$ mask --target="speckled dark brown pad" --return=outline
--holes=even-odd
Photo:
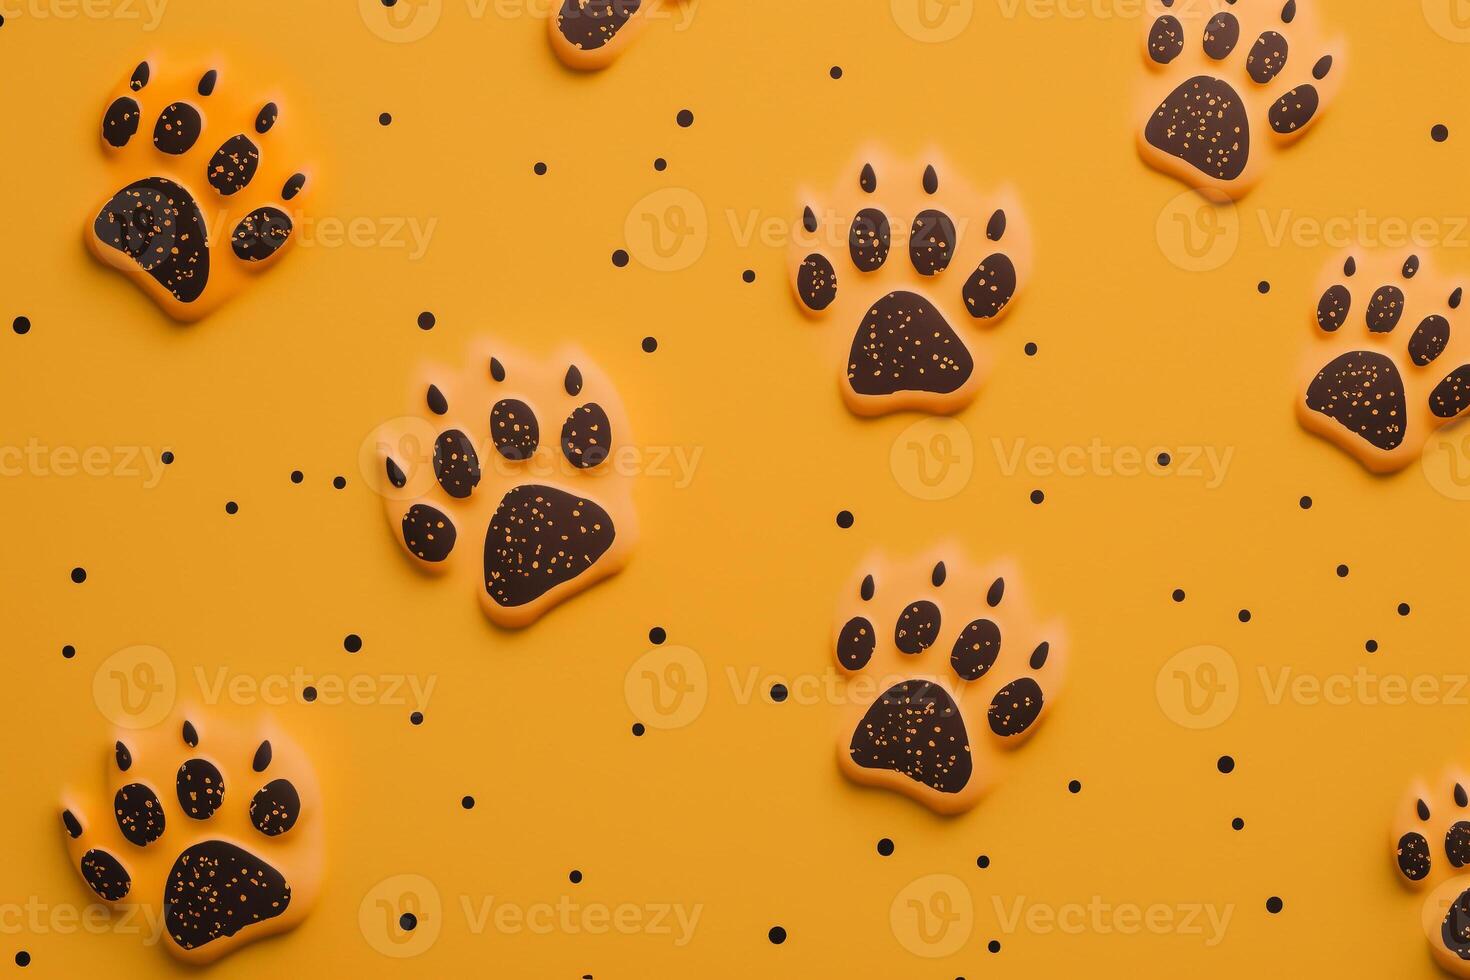
[[[607,459],[611,451],[612,439],[611,423],[604,409],[596,403],[587,403],[574,410],[564,422],[561,432],[561,447],[566,460],[579,469],[588,469],[598,466]]]
[[[259,163],[259,149],[250,138],[242,134],[238,134],[226,140],[216,151],[208,164],[207,180],[222,196],[230,196],[247,186],[254,179]]]
[[[294,826],[301,812],[301,800],[295,787],[288,779],[274,779],[258,791],[252,799],[249,808],[251,822],[261,833],[272,837],[286,833]]]
[[[204,218],[192,195],[180,185],[161,177],[151,177],[136,181],[116,193],[103,207],[95,219],[93,231],[102,243],[127,255],[182,303],[194,302],[206,288],[209,274],[209,251]]]
[[[1378,449],[1391,450],[1404,440],[1406,419],[1404,388],[1399,371],[1390,358],[1371,351],[1351,351],[1337,357],[1319,372],[1308,388],[1306,403],[1310,409],[1333,419]]]
[[[1249,121],[1242,100],[1228,82],[1206,75],[1197,75],[1180,84],[1154,112],[1145,130],[1145,138],[1150,145],[1182,160],[1211,177],[1222,180],[1234,180],[1244,171],[1248,159],[1250,142]]]
[[[965,725],[951,696],[940,685],[920,680],[911,680],[894,685],[873,703],[852,735],[849,751],[854,762],[864,768],[896,771],[939,792],[958,793],[971,780],[972,759]]]
[[[866,617],[852,617],[843,627],[839,634],[837,646],[837,653],[840,663],[847,669],[856,671],[866,666],[870,660],[876,647],[876,634],[872,623]]]
[[[97,895],[107,901],[119,901],[131,891],[131,879],[121,863],[110,853],[100,849],[91,849],[84,854],[80,863],[80,870],[84,879]]]
[[[291,889],[279,871],[236,845],[217,840],[208,840],[187,848],[174,863],[164,888],[165,925],[170,936],[184,949],[194,949],[218,939],[230,936],[250,925],[283,914],[291,901]]]
[[[1420,881],[1428,875],[1431,867],[1431,860],[1427,840],[1418,832],[1407,832],[1399,840],[1395,859],[1401,872],[1410,881]]]
[[[945,393],[957,390],[969,379],[974,367],[971,354],[933,304],[916,293],[895,290],[873,304],[854,338],[848,360],[848,381],[857,393],[867,395],[885,395],[900,391],[922,391]]]
[[[641,0],[563,0],[556,21],[557,30],[573,45],[584,50],[598,49],[608,43],[641,6]]]
[[[988,708],[987,719],[992,731],[997,735],[1005,737],[1022,734],[1037,719],[1043,707],[1043,693],[1038,683],[1030,677],[1022,677],[1010,683],[997,692]]]
[[[576,578],[588,569],[611,547],[616,533],[610,515],[596,503],[555,488],[537,485],[523,485],[506,492],[491,520],[486,533],[484,556],[485,588],[494,601],[501,606],[518,606],[531,602],[558,585]]]
[[[180,806],[186,816],[201,820],[210,818],[223,802],[224,785],[222,773],[212,763],[202,759],[190,759],[181,765],[176,778],[176,795]]]
[[[1470,888],[1460,893],[1450,906],[1442,923],[1441,938],[1446,949],[1463,960],[1470,960]]]
[[[1470,405],[1470,363],[1457,368],[1438,383],[1429,396],[1430,409],[1436,417],[1448,419],[1456,417]]]
[[[429,505],[415,503],[402,517],[402,533],[405,544],[413,554],[423,560],[436,563],[444,561],[452,551],[457,537],[457,531],[450,518],[441,511]]]
[[[284,245],[293,231],[293,222],[286,213],[274,207],[265,206],[253,210],[240,220],[232,235],[231,246],[235,255],[243,261],[260,261],[270,257]]]
[[[129,842],[139,846],[146,846],[159,838],[164,832],[165,818],[161,802],[152,789],[141,783],[131,783],[119,789],[114,796],[114,811],[121,832]]]

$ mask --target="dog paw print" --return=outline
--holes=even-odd
[[[899,791],[944,814],[971,809],[996,783],[1013,750],[1033,732],[1059,693],[1065,665],[1065,635],[1057,623],[1037,624],[1012,568],[1002,564],[980,569],[951,548],[908,563],[873,562],[838,610],[834,652],[851,707],[838,740],[839,766],[847,777],[859,783]]]
[[[854,332],[837,336],[845,356],[840,386],[846,404],[855,414],[870,416],[911,409],[938,414],[952,413],[973,401],[989,365],[984,346],[962,338],[959,323],[993,323],[1008,313],[1029,273],[1030,247],[1017,202],[1008,191],[985,201],[941,161],[921,167],[890,164],[874,152],[854,173],[853,183],[836,188],[825,206],[809,198],[791,254],[791,279],[800,307],[814,318],[850,325]]]
[[[548,22],[552,48],[560,60],[569,67],[581,70],[594,70],[604,68],[622,54],[645,25],[665,7],[682,0],[559,0]]]
[[[303,755],[289,740],[272,731],[245,733],[198,717],[180,724],[120,733],[108,760],[104,797],[88,803],[81,797],[68,798],[61,816],[71,862],[93,893],[112,906],[144,912],[141,922],[163,922],[163,945],[180,958],[195,963],[210,962],[248,942],[295,927],[315,903],[322,873],[324,825],[315,774]]]
[[[1470,336],[1463,336],[1457,319],[1464,292],[1456,282],[1435,272],[1428,256],[1379,253],[1333,263],[1317,306],[1307,363],[1305,393],[1297,402],[1298,417],[1305,428],[1332,441],[1376,472],[1396,472],[1418,457],[1432,432],[1456,420],[1470,405]]]
[[[198,76],[156,77],[153,64],[142,61],[106,108],[100,130],[108,167],[118,188],[88,221],[85,238],[92,253],[104,263],[123,272],[177,320],[196,321],[227,300],[283,254],[293,239],[294,224],[285,207],[298,207],[308,176],[298,169],[287,122],[276,101],[267,98],[251,101],[217,68]]]
[[[1395,815],[1391,842],[1396,876],[1406,887],[1426,894],[1421,909],[1421,924],[1434,959],[1443,970],[1458,977],[1470,977],[1470,871],[1465,870],[1470,861],[1470,782],[1461,771],[1451,771],[1432,789],[1423,781],[1416,781]]]
[[[389,519],[406,554],[425,572],[456,575],[473,583],[487,617],[502,627],[527,626],[562,601],[615,573],[627,563],[637,535],[631,490],[635,465],[618,456],[631,431],[614,386],[582,353],[568,349],[545,363],[488,346],[474,354],[465,370],[428,370],[414,398],[423,414],[400,419],[379,430],[376,442],[377,474]]]
[[[1150,27],[1145,42],[1145,60],[1151,71],[1145,99],[1148,116],[1139,132],[1139,149],[1146,163],[1221,201],[1239,199],[1261,178],[1271,157],[1289,147],[1317,120],[1336,93],[1342,70],[1340,49],[1324,42],[1310,22],[1310,12],[1296,1],[1211,4],[1162,0],[1161,11]]]

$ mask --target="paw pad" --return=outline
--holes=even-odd
[[[552,13],[548,20],[551,46],[559,59],[569,67],[581,70],[594,70],[606,67],[624,52],[647,23],[667,6],[673,6],[681,0],[554,0]]]
[[[874,154],[862,166],[855,181],[835,188],[825,206],[812,199],[805,204],[791,259],[792,282],[798,304],[811,316],[850,325],[841,390],[850,409],[860,415],[875,415],[908,409],[940,413],[954,412],[972,400],[985,374],[986,362],[979,347],[962,338],[957,324],[991,324],[1009,311],[1029,267],[1029,247],[1014,199],[1006,193],[986,202],[943,163],[905,167]]]
[[[1033,731],[1059,691],[1063,673],[1065,636],[1057,624],[1039,626],[1031,615],[1014,571],[1003,564],[981,568],[949,550],[906,563],[875,561],[840,609],[835,634],[836,660],[854,703],[839,738],[839,764],[845,775],[859,783],[900,791],[943,814],[969,810],[995,785],[1011,750]]]
[[[195,81],[193,76],[159,77],[147,61],[139,65],[105,111],[100,129],[109,167],[121,184],[90,221],[85,238],[97,259],[124,272],[176,319],[197,320],[236,293],[292,241],[295,224],[283,205],[297,198],[308,183],[286,133],[276,126],[281,113],[275,102],[246,101],[246,95],[213,68]],[[221,127],[234,127],[215,143],[207,137]],[[217,246],[228,239],[230,252],[223,254]]]

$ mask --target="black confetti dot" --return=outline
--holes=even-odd
[[[345,477],[339,475],[335,477],[332,482],[335,489],[339,490],[344,489],[347,483]]]
[[[462,798],[461,803],[462,808],[468,810],[473,809],[475,805],[475,800],[473,796],[467,795]]]
[[[62,647],[62,656],[66,659],[71,659],[75,657],[76,653],[76,648],[72,645],[66,645]]]
[[[1024,347],[1024,351],[1027,356],[1035,356],[1038,350],[1037,344],[1033,342],[1027,342]]]
[[[1366,641],[1364,645],[1366,652],[1370,653],[1376,653],[1379,648],[1377,641],[1372,639]]]
[[[424,719],[423,712],[415,711],[410,714],[410,721],[412,725],[417,726],[422,724]]]
[[[1436,142],[1444,142],[1448,139],[1449,131],[1445,125],[1441,124],[1435,124],[1431,129],[1431,138]]]
[[[16,965],[23,968],[28,966],[31,962],[31,956],[28,951],[22,950],[16,953],[14,959]],[[0,25],[3,25],[3,17],[0,17]]]
[[[632,734],[636,737],[640,737],[644,735],[646,730],[644,725],[641,723],[635,723],[632,727]]]
[[[780,926],[772,926],[768,933],[769,940],[772,944],[779,945],[785,942],[787,937],[786,930]]]
[[[694,119],[694,115],[692,111],[688,109],[681,109],[676,116],[676,123],[682,128],[687,128],[693,125]]]
[[[70,575],[72,582],[77,584],[81,584],[85,582],[87,577],[87,571],[83,568],[79,566],[72,569]]]
[[[1249,623],[1251,620],[1251,612],[1247,609],[1242,609],[1237,613],[1238,620],[1242,623]]]
[[[1397,611],[1400,616],[1408,616],[1412,610],[1409,604],[1401,602],[1397,607]]]
[[[1299,500],[1299,505],[1301,509],[1306,510],[1310,509],[1313,504],[1312,497],[1303,495]]]
[[[1159,466],[1167,467],[1173,461],[1169,453],[1165,452],[1160,452],[1156,458]]]
[[[892,840],[886,837],[879,840],[877,844],[877,852],[882,856],[889,856],[893,854],[894,850],[894,844]]]
[[[756,274],[753,270],[747,269],[742,274],[742,280],[746,283],[753,283],[756,278]]]
[[[1222,755],[1217,762],[1217,769],[1223,774],[1228,774],[1234,771],[1235,765],[1235,761],[1230,755]]]
[[[1046,498],[1042,490],[1037,489],[1032,491],[1031,491],[1029,500],[1034,504],[1040,505]]]
[[[842,67],[833,65],[830,69],[829,72],[830,77],[834,80],[842,78],[843,74]]]
[[[770,693],[771,699],[777,703],[782,703],[788,698],[788,689],[784,684],[776,683],[771,686]]]
[[[1339,564],[1336,569],[1336,573],[1338,577],[1343,578],[1347,577],[1349,573],[1349,566],[1345,564]]]
[[[18,335],[24,335],[28,333],[31,328],[31,322],[29,318],[25,316],[16,316],[13,321],[13,330]]]
[[[357,653],[361,650],[363,645],[361,637],[356,633],[346,635],[343,642],[343,646],[346,651],[353,654]]]
[[[228,514],[233,515],[237,513],[239,509],[239,507],[237,503],[233,501],[226,502],[225,509]]]
[[[1244,819],[1237,817],[1232,820],[1231,825],[1233,829],[1237,831],[1242,830],[1245,824]]]
[[[404,931],[413,931],[417,925],[417,917],[412,913],[405,913],[401,915],[399,921],[400,928]]]
[[[537,161],[534,165],[533,168],[534,173],[539,176],[546,174],[548,169],[546,163]]]
[[[656,645],[660,645],[665,642],[667,635],[665,629],[661,627],[655,626],[649,630],[648,637],[651,642]]]
[[[304,478],[303,472],[299,470],[293,470],[290,475],[290,479],[293,484],[300,484]]]
[[[378,120],[381,126],[388,126],[392,123],[393,119],[392,115],[386,111],[379,114]]]
[[[991,865],[991,860],[988,855],[980,855],[975,862],[980,869],[986,869]]]
[[[626,267],[629,262],[629,255],[624,249],[617,249],[612,254],[611,258],[612,262],[616,267],[621,268]]]
[[[654,169],[659,172],[663,172],[667,167],[667,162],[664,158],[660,157],[655,159],[654,164]]]
[[[641,348],[646,353],[654,353],[658,348],[658,343],[657,339],[651,336],[646,336],[641,342]]]
[[[1267,910],[1273,915],[1279,913],[1284,906],[1281,898],[1273,896],[1267,899],[1266,906]]]
[[[1068,787],[1069,792],[1075,794],[1079,793],[1082,787],[1081,782],[1075,779],[1069,782]]]
[[[166,465],[170,465],[174,462],[175,456],[172,451],[164,451],[161,456],[161,461]]]
[[[841,510],[836,517],[836,525],[844,530],[852,527],[854,523],[854,516],[849,510]]]
[[[991,940],[987,945],[988,951],[993,954],[998,953],[1001,949],[1001,943],[997,940]]]
[[[583,875],[581,871],[573,869],[568,875],[569,881],[574,884],[579,884],[583,879]]]
[[[1257,286],[1258,292],[1263,295],[1269,293],[1271,287],[1269,281],[1261,280]]]
[[[1176,588],[1172,593],[1172,597],[1175,602],[1183,602],[1187,596],[1184,590]]]
[[[420,329],[426,331],[431,330],[436,324],[436,316],[431,312],[425,311],[420,313],[417,319],[417,323]]]
[[[314,702],[317,699],[318,693],[314,686],[306,686],[302,692],[303,700],[308,703]]]

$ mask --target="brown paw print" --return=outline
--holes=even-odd
[[[1019,207],[1012,193],[1002,192],[986,200],[966,185],[951,166],[931,154],[927,165],[898,165],[874,150],[823,203],[809,196],[791,254],[791,278],[797,301],[805,312],[821,321],[831,319],[854,333],[837,335],[844,367],[839,388],[851,412],[868,417],[907,409],[943,415],[959,410],[974,399],[989,368],[984,345],[961,337],[960,323],[993,324],[1009,312],[1029,275],[1030,246]]]
[[[1470,336],[1462,336],[1458,311],[1464,295],[1459,283],[1432,268],[1432,256],[1384,252],[1345,257],[1332,263],[1314,316],[1314,343],[1309,346],[1304,393],[1297,401],[1298,417],[1305,428],[1332,441],[1376,472],[1394,472],[1418,458],[1432,432],[1455,421],[1470,404]]]
[[[1335,94],[1343,71],[1341,45],[1325,43],[1311,22],[1307,3],[1290,0],[1240,3],[1162,0],[1145,41],[1145,59],[1151,73],[1144,97],[1147,116],[1139,131],[1139,148],[1145,162],[1218,200],[1237,200],[1259,181],[1272,157],[1288,148],[1322,113]]]
[[[1421,925],[1434,961],[1444,970],[1457,977],[1470,977],[1470,873],[1465,870],[1470,858],[1470,781],[1460,769],[1452,769],[1432,787],[1418,779],[1396,811],[1391,832],[1391,849],[1397,878],[1409,889],[1427,893],[1421,907]]]
[[[625,51],[647,23],[662,12],[679,4],[683,0],[555,0],[555,9],[548,21],[552,49],[564,64],[579,70],[595,70],[605,68]],[[691,14],[696,0],[690,0],[689,9]]]
[[[105,110],[100,133],[109,168],[120,188],[88,218],[85,239],[97,259],[125,274],[177,320],[198,320],[240,290],[282,255],[293,238],[294,223],[285,206],[298,207],[308,182],[292,144],[293,127],[284,119],[278,102],[268,98],[246,101],[237,79],[214,67],[199,75],[160,75],[151,61],[141,62]],[[218,143],[207,134],[227,133]]]
[[[473,583],[487,617],[502,627],[529,625],[554,606],[620,570],[630,557],[637,534],[632,498],[633,472],[616,454],[631,432],[615,387],[582,352],[569,349],[544,362],[487,343],[458,371],[429,368],[415,392],[421,415],[401,419],[378,430],[376,474],[390,520],[401,546],[420,569],[437,574],[455,574]]]
[[[970,563],[957,548],[945,547],[910,562],[871,561],[838,610],[834,649],[850,703],[838,743],[839,768],[854,782],[899,791],[944,814],[970,810],[997,782],[1014,749],[1031,735],[1058,695],[1065,669],[1066,637],[1059,623],[1037,624],[1013,568],[1000,562],[983,568]]]
[[[139,921],[164,923],[163,945],[179,958],[198,964],[210,962],[246,943],[295,927],[313,906],[323,873],[324,822],[315,774],[302,753],[286,737],[266,729],[247,734],[194,713],[193,719],[144,731],[121,731],[107,761],[106,798],[84,803],[81,796],[68,799],[61,817],[71,861],[95,895],[116,907],[148,906]]]

